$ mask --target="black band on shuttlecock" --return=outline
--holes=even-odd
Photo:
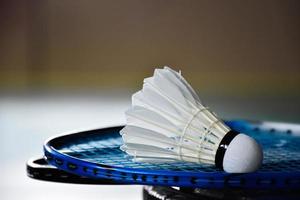
[[[240,133],[232,130],[231,130],[224,136],[220,143],[215,156],[215,164],[217,168],[223,169],[223,161],[225,153],[230,143],[233,139],[235,136],[239,134]]]

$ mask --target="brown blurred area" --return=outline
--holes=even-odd
[[[182,71],[183,75],[201,92],[209,94],[236,95],[247,96],[276,95],[299,96],[300,76],[300,2],[295,0],[211,1],[187,0],[154,0],[150,1],[104,0],[79,1],[63,0],[43,0],[11,1],[7,0],[0,3],[0,89],[7,91],[29,91],[39,89],[60,90],[115,89],[140,88],[143,77],[150,76],[155,67],[167,65]]]

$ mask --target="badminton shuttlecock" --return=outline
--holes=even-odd
[[[241,173],[252,172],[258,169],[262,162],[263,155],[260,145],[252,138],[244,134],[235,132],[228,127],[212,112],[202,104],[197,94],[184,78],[177,72],[167,67],[160,69],[156,69],[153,76],[144,80],[143,88],[132,96],[132,107],[126,112],[127,124],[120,132],[122,136],[124,143],[121,147],[123,151],[132,156],[135,161],[142,162],[159,162],[180,161],[214,164],[218,167],[223,169],[227,172],[234,173]]]

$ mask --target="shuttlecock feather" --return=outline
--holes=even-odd
[[[160,162],[181,161],[214,164],[228,172],[236,173],[251,172],[257,170],[261,164],[262,160],[262,150],[255,140],[244,134],[233,131],[228,127],[207,107],[202,104],[197,94],[185,79],[177,72],[165,66],[163,69],[155,69],[153,77],[144,79],[143,89],[132,96],[132,106],[126,113],[127,124],[120,132],[124,142],[121,149],[133,157],[134,160],[140,162]]]

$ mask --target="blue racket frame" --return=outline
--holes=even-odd
[[[119,133],[123,126],[105,128],[79,132],[70,133],[49,139],[44,146],[45,157],[49,164],[53,165],[62,170],[81,176],[97,179],[101,179],[105,178],[117,182],[129,184],[154,185],[186,187],[209,188],[232,188],[255,189],[300,189],[300,125],[296,125],[277,123],[269,123],[238,120],[225,122],[231,129],[248,134],[257,139],[263,145],[265,159],[262,168],[258,171],[253,173],[239,174],[232,174],[221,171],[210,165],[180,162],[159,164],[147,163],[137,163],[132,161],[130,157],[118,148],[123,143]]]

